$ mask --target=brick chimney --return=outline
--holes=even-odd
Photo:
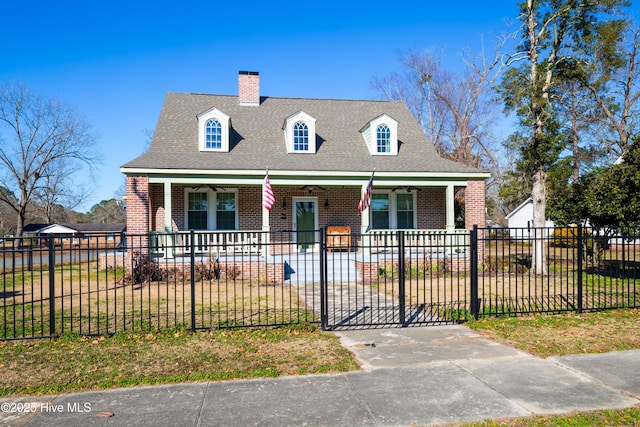
[[[260,106],[260,78],[258,72],[250,71],[240,71],[238,75],[238,89],[239,105],[250,106]]]

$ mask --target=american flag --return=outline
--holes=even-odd
[[[263,197],[262,204],[265,209],[270,210],[272,207],[275,201],[274,193],[270,184],[269,176],[267,171],[264,179],[263,190]]]
[[[363,196],[358,205],[358,214],[360,214],[371,205],[371,196],[372,186],[375,170],[372,174],[370,179],[365,189]]]

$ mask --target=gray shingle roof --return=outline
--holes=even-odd
[[[196,94],[167,93],[149,150],[137,158],[125,164],[123,168],[210,170],[263,170],[268,167],[272,170],[305,171],[341,171],[368,172],[372,170],[394,172],[433,172],[478,173],[478,169],[440,158],[409,110],[402,102],[292,98],[262,97],[260,106],[239,106],[237,96]],[[198,148],[198,126],[197,115],[214,107],[231,116],[230,153],[210,152],[200,152]],[[384,113],[398,121],[398,138],[400,145],[397,156],[371,156],[359,130],[370,121]],[[282,126],[285,118],[299,111],[303,111],[316,118],[317,150],[316,154],[287,154]]]

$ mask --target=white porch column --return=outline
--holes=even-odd
[[[453,184],[448,184],[446,190],[446,229],[447,233],[453,233],[455,229],[455,189]]]
[[[371,207],[366,208],[360,215],[361,225],[361,231],[362,247],[361,251],[363,255],[369,255],[371,252],[371,243],[372,245],[371,235],[367,233],[370,228],[370,211]],[[368,183],[363,184],[361,190],[361,199],[365,192],[368,184]]]
[[[172,220],[172,186],[170,182],[166,182],[163,184],[164,194],[164,233],[173,233]],[[166,239],[165,258],[174,258],[174,238],[173,234],[166,235]]]
[[[266,259],[270,254],[270,224],[269,219],[270,211],[263,207],[262,210],[262,229],[263,233],[262,250],[262,254]],[[261,201],[262,203],[262,198]]]
[[[262,210],[262,230],[265,231],[270,231],[270,220],[269,222],[270,216],[269,218],[270,211],[263,207]]]

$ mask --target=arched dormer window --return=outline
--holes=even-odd
[[[202,113],[197,116],[198,122],[198,143],[200,151],[212,151],[229,152],[229,139],[230,117],[215,107]]]
[[[210,150],[220,150],[222,147],[222,131],[220,122],[216,119],[208,119],[205,125],[205,149]]]
[[[398,137],[398,122],[384,113],[379,116],[366,123],[364,127],[360,130],[366,145],[369,151],[370,155],[388,155],[397,156],[399,146]]]
[[[309,150],[309,136],[308,127],[305,122],[299,121],[294,124],[293,133],[293,147],[294,151],[305,151],[305,152]]]
[[[303,111],[298,111],[285,119],[282,129],[284,130],[285,142],[288,153],[316,153],[316,131],[315,127],[316,119]]]
[[[389,127],[385,124],[381,124],[377,126],[376,135],[376,148],[378,153],[389,153],[391,148],[390,137],[391,133]]]

